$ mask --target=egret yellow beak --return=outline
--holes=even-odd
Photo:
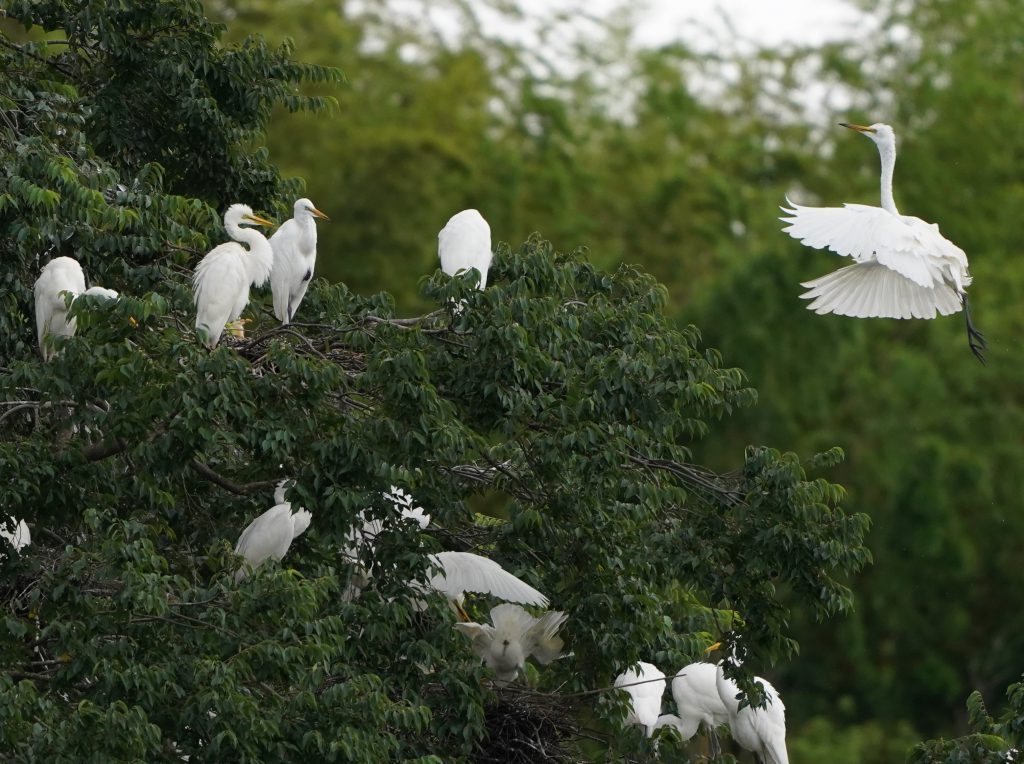
[[[705,649],[705,654],[709,654],[715,650],[719,649],[721,646],[721,642],[716,642]]]
[[[244,214],[241,219],[244,221],[264,226],[272,226],[277,225],[271,221],[258,216],[254,214]]]
[[[311,207],[310,210],[311,214],[318,218],[323,219],[329,221],[330,219],[326,214],[314,207]]]
[[[877,132],[873,128],[856,124],[846,123],[838,123],[839,125],[852,130],[864,133],[873,133]]]
[[[471,618],[461,604],[456,601],[452,600],[451,604],[459,620],[467,623],[471,622]]]

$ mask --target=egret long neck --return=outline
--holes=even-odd
[[[236,240],[249,246],[249,253],[244,259],[247,272],[251,283],[255,286],[261,286],[268,280],[273,264],[273,252],[268,240],[262,233],[255,229],[239,227],[232,234]]]
[[[883,144],[878,145],[880,155],[881,169],[880,189],[881,193],[881,207],[895,215],[899,214],[894,201],[892,187],[893,177],[896,155],[895,145],[887,143]]]
[[[295,218],[300,230],[299,248],[305,255],[315,251],[317,240],[317,234],[315,222],[311,214],[307,214],[299,218]]]

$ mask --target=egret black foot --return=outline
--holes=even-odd
[[[962,300],[965,316],[969,347],[977,359],[984,365],[987,364],[983,353],[987,348],[987,342],[984,335],[981,331],[977,330],[973,323],[969,307],[967,295],[963,293]]]

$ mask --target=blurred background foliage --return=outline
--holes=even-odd
[[[1020,130],[1024,20],[1015,1],[890,0],[860,4],[875,13],[880,31],[846,43],[737,54],[726,39],[711,56],[678,44],[650,51],[632,43],[627,9],[600,23],[581,12],[539,23],[551,37],[574,35],[571,61],[541,44],[514,43],[493,31],[522,12],[514,3],[441,2],[452,25],[440,29],[428,22],[439,3],[219,0],[206,5],[237,40],[252,32],[293,41],[299,60],[342,68],[347,81],[320,90],[339,102],[332,115],[280,114],[272,120],[266,144],[284,175],[305,178],[308,195],[333,218],[320,232],[319,273],[365,294],[387,287],[405,312],[422,308],[413,277],[435,269],[435,234],[456,210],[476,206],[490,222],[495,239],[516,243],[537,229],[559,246],[585,245],[596,264],[639,263],[668,287],[671,313],[702,328],[707,342],[746,370],[763,403],[732,418],[701,458],[719,465],[747,443],[768,442],[804,453],[841,444],[848,455],[837,479],[850,489],[849,507],[874,518],[869,543],[876,561],[855,579],[856,612],[829,624],[798,616],[801,656],[776,671],[789,711],[795,761],[895,762],[915,739],[966,731],[965,696],[975,687],[995,706],[1024,666],[1024,568],[1022,564],[1024,455],[1023,263],[1017,253],[1024,191],[1024,131]],[[895,194],[902,211],[933,221],[972,258],[974,316],[990,340],[989,365],[982,367],[969,358],[959,319],[910,323],[817,317],[803,309],[798,283],[837,267],[830,255],[806,250],[779,232],[778,207],[787,193],[804,204],[877,203],[877,159],[873,146],[832,126],[839,120],[893,123],[900,141]],[[835,95],[807,107],[809,82]],[[832,114],[829,102],[850,105]]]

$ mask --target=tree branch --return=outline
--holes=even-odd
[[[275,486],[278,481],[259,481],[246,484],[239,484],[221,475],[205,464],[193,458],[187,465],[204,479],[232,493],[239,495],[250,495],[263,492]]]

